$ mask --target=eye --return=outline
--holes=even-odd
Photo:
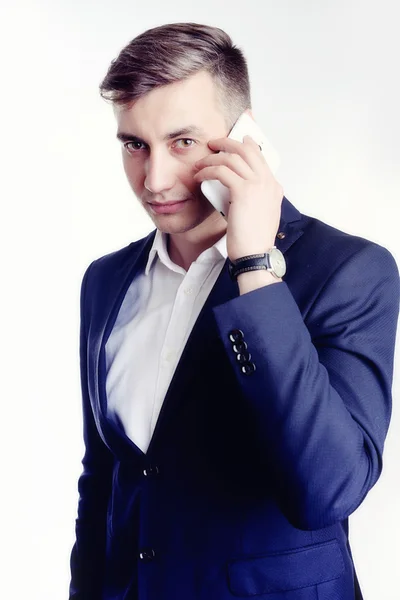
[[[135,153],[143,149],[147,146],[144,142],[136,141],[130,141],[125,143],[124,142],[124,147],[130,154]],[[181,145],[178,149],[187,149],[196,143],[194,140],[187,138],[180,138],[173,143],[176,144],[179,142],[185,142],[185,144]],[[190,142],[188,146],[186,142]]]
[[[183,145],[183,148],[188,148],[195,144],[194,140],[187,138],[182,138],[175,141],[178,142],[192,142],[192,144],[188,145]]]
[[[124,148],[129,152],[134,152],[141,149],[142,148],[130,148],[130,145],[136,145],[140,146],[144,143],[136,141],[132,141],[124,144]]]

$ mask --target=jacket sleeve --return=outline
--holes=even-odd
[[[371,243],[356,252],[334,271],[302,314],[286,282],[278,282],[239,296],[213,309],[219,334],[254,422],[254,431],[268,476],[273,482],[273,492],[282,511],[290,522],[299,529],[319,529],[345,519],[358,507],[379,476],[382,468],[382,454],[391,414],[391,391],[395,340],[399,306],[399,275],[393,256],[381,246]],[[229,334],[235,329],[241,330],[256,370],[247,375],[243,373]]]
[[[85,450],[82,462],[83,470],[78,482],[79,499],[78,504],[78,513],[76,521],[76,540],[71,552],[70,564],[71,570],[71,578],[69,592],[69,598],[76,600],[96,600],[101,598],[101,579],[104,571],[107,509],[113,465],[113,455],[104,443],[99,434],[94,419],[88,392],[87,367],[86,293],[87,283],[92,263],[87,269],[82,280],[80,300],[80,359],[81,381],[83,412],[83,433]]]

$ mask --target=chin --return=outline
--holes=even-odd
[[[160,215],[155,218],[152,214],[152,219],[156,227],[162,232],[170,234],[181,234],[194,229],[203,223],[207,217],[207,215],[197,215],[196,217],[188,218],[184,218],[183,216],[167,215],[164,216]]]
[[[186,222],[176,223],[167,222],[167,220],[163,219],[153,220],[155,226],[161,231],[168,234],[182,234],[195,228],[199,223],[190,223]]]

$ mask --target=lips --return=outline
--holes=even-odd
[[[175,213],[181,210],[185,207],[189,200],[188,198],[184,200],[176,201],[171,201],[163,203],[148,203],[152,211],[157,214],[170,214]]]
[[[186,198],[182,200],[174,200],[160,203],[158,202],[150,202],[150,204],[158,206],[167,206],[175,204],[186,201],[187,200]]]

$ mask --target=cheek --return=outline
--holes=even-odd
[[[194,160],[193,164],[187,165],[182,170],[180,174],[180,179],[186,186],[192,190],[200,187],[200,183],[194,179],[194,177],[198,171],[194,166]]]
[[[128,180],[132,187],[137,188],[143,185],[144,179],[145,179],[144,170],[138,162],[131,159],[124,154],[123,161],[123,167]]]

